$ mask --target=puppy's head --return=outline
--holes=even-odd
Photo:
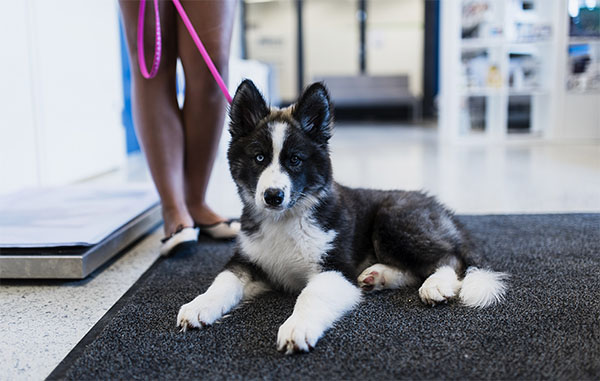
[[[311,206],[330,187],[332,175],[328,149],[328,141],[331,136],[332,110],[327,90],[323,84],[315,83],[304,91],[297,103],[285,109],[270,109],[259,91],[251,80],[244,80],[237,89],[230,110],[230,132],[232,137],[228,153],[231,173],[244,203],[255,210],[269,214],[277,215],[300,205]]]

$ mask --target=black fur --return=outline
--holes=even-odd
[[[252,81],[248,80],[244,80],[239,86],[233,99],[230,111],[230,132],[232,136],[238,138],[247,135],[255,128],[259,121],[268,115],[269,109],[264,99]],[[246,107],[251,104],[253,107]]]
[[[306,89],[292,111],[292,115],[306,133],[314,140],[325,145],[331,136],[332,108],[328,93],[325,87],[322,83],[315,83]]]

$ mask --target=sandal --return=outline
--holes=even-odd
[[[223,239],[221,240],[231,239],[235,238],[238,234],[241,228],[241,225],[239,219],[231,219],[224,221],[213,224],[207,225],[197,224],[194,226],[200,228],[200,234],[204,234],[214,239]]]
[[[173,252],[175,248],[180,246],[184,244],[196,243],[198,238],[198,233],[194,227],[184,227],[183,225],[179,225],[175,232],[171,233],[168,237],[161,239],[162,244],[160,250],[160,256],[168,256]]]

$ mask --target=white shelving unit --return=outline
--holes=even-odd
[[[600,117],[597,110],[572,110],[567,107],[570,95],[567,91],[566,81],[568,65],[569,23],[566,0],[457,0],[441,2],[441,51],[440,132],[446,140],[499,141],[538,138],[547,139],[569,137],[569,131],[564,128],[570,113],[576,112],[587,127],[572,136],[587,138],[600,138]],[[600,109],[600,98],[592,93],[582,95],[591,104],[598,101],[596,109]]]

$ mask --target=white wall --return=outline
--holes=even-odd
[[[123,163],[125,156],[124,130],[120,119],[123,105],[118,20],[118,6],[116,1],[43,0],[2,1],[0,45],[4,46],[1,53],[10,57],[2,57],[0,99],[0,194],[31,186],[49,186],[69,183],[116,168]]]
[[[424,0],[369,0],[367,4],[366,68],[369,75],[386,75],[409,74],[411,91],[416,95],[422,95],[422,86],[424,43]],[[305,76],[307,83],[318,77],[329,75],[359,75],[359,24],[357,16],[358,0],[306,0],[304,8],[305,56]]]
[[[408,74],[411,92],[415,95],[422,95],[422,88],[424,44],[424,4],[424,0],[373,0],[368,2],[367,37],[367,70],[370,75],[382,75]]]
[[[356,15],[358,0],[305,0],[303,11],[305,71],[305,84],[311,83],[315,78],[331,75],[355,75],[359,73],[359,23]]]
[[[29,54],[29,40],[27,30],[29,20],[28,3],[24,1],[3,1],[0,16],[0,42],[3,46],[0,50],[0,192],[9,192],[25,186],[32,186],[38,184],[38,163],[36,134],[34,120],[31,75],[31,58]]]
[[[296,97],[297,81],[297,59],[296,36],[297,25],[296,18],[296,7],[294,1],[284,0],[285,1],[263,2],[248,4],[246,9],[247,13],[247,50],[248,58],[262,62],[269,63],[279,84],[279,97],[285,100],[292,100]]]
[[[367,12],[367,74],[380,75],[409,74],[412,93],[418,95],[422,94],[424,19],[424,0],[369,0]],[[357,16],[358,0],[304,0],[303,10],[305,86],[316,78],[328,75],[359,75],[359,24]],[[282,99],[291,101],[297,96],[296,15],[295,1],[285,0],[251,3],[247,5],[248,54],[250,58],[274,64],[280,84],[280,95]]]

